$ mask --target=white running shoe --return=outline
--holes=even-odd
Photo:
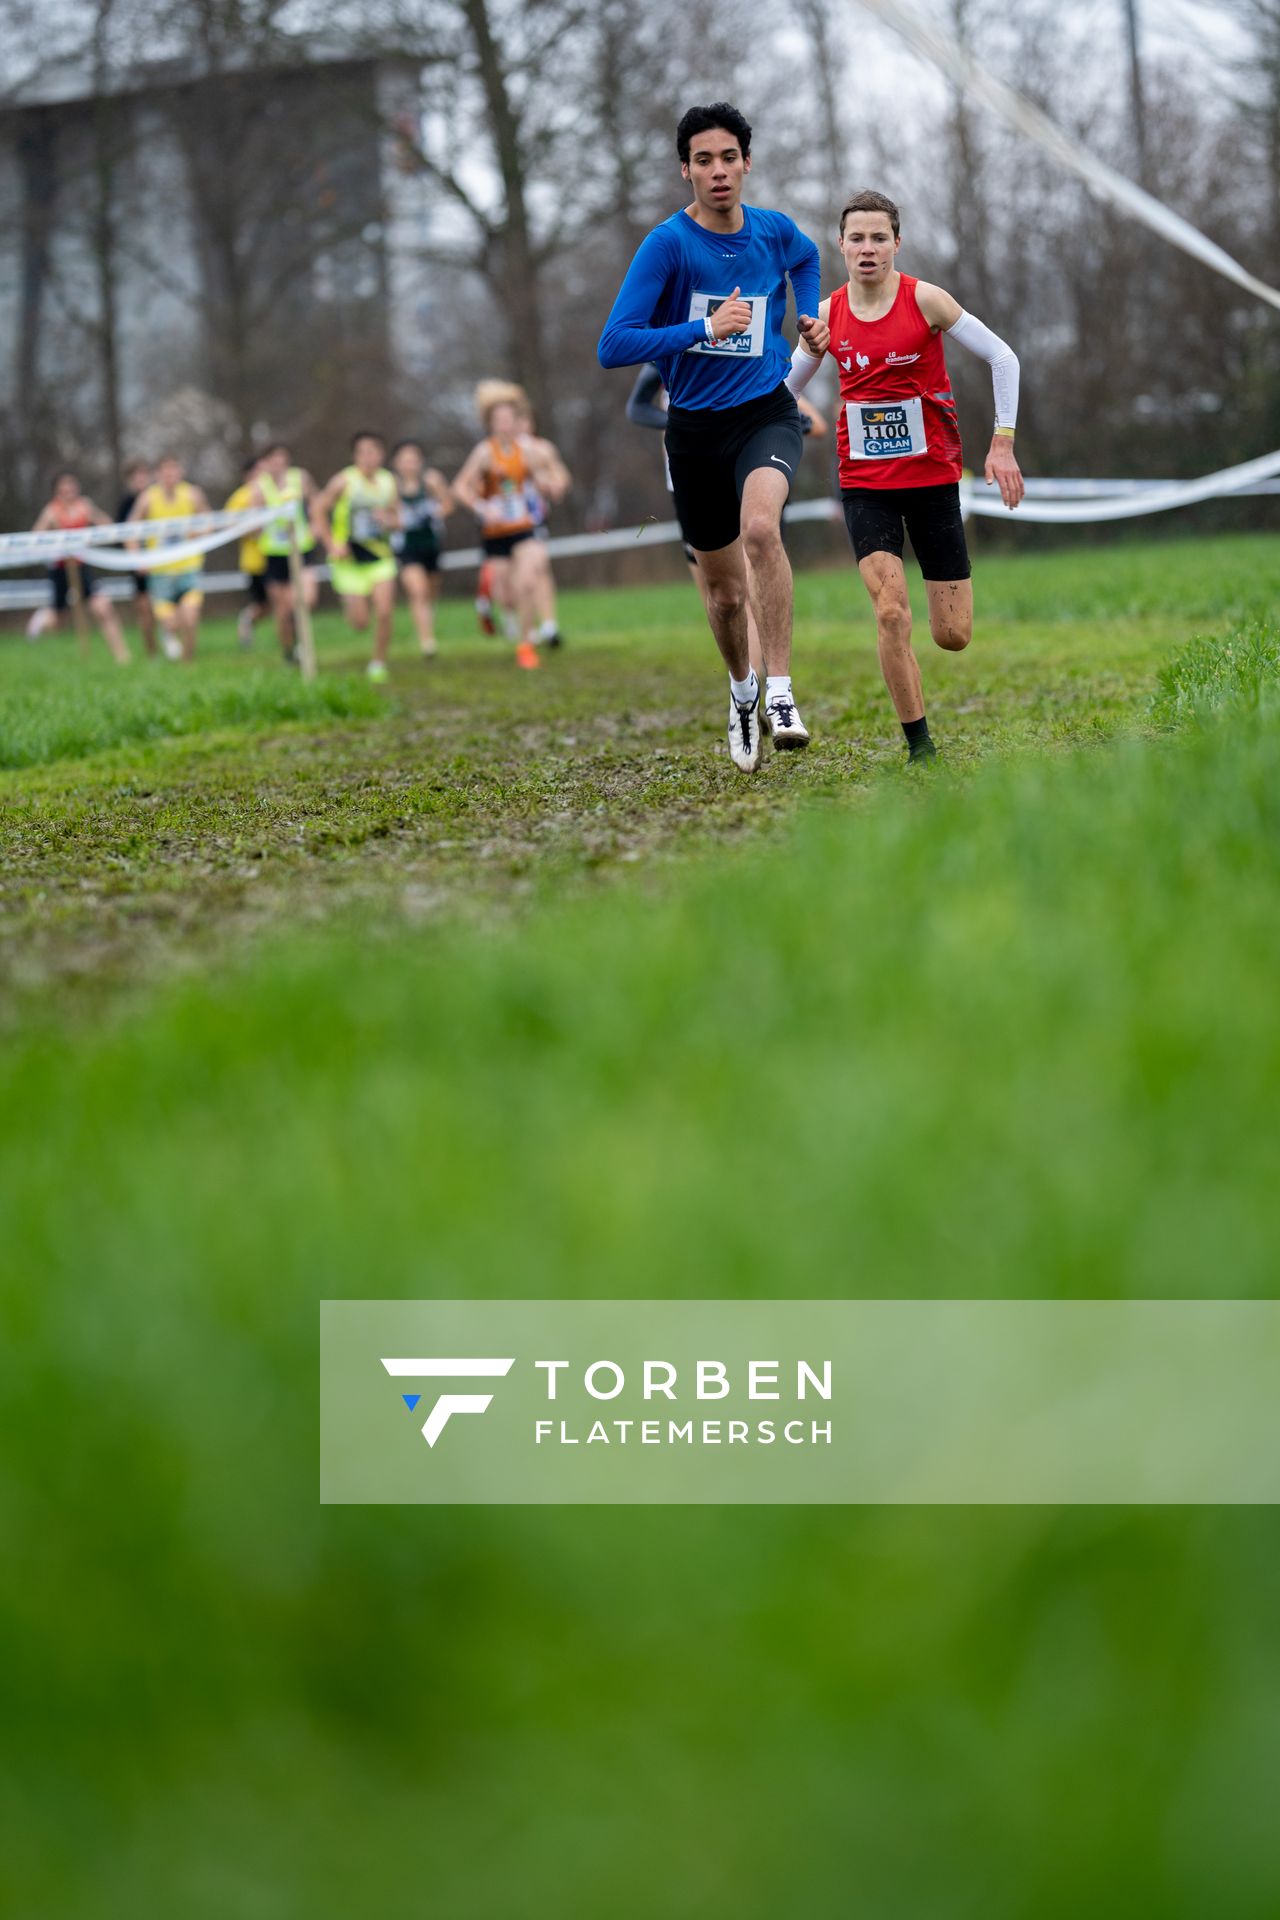
[[[237,616],[237,634],[239,646],[247,651],[253,644],[254,608],[251,604],[243,607]]]
[[[793,701],[782,695],[776,695],[767,702],[765,710],[765,722],[775,750],[792,750],[803,749],[808,745],[810,736],[801,719]]]
[[[761,760],[760,691],[759,686],[751,704],[740,704],[731,692],[728,731],[729,750],[734,764],[742,772],[752,772],[758,769]]]
[[[183,659],[183,645],[177,635],[167,629],[162,629],[160,637],[162,650],[167,660],[177,663]]]

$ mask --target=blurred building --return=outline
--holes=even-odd
[[[336,430],[380,416],[414,323],[412,240],[424,217],[422,178],[395,129],[413,127],[417,83],[409,63],[326,55],[310,46],[305,64],[199,74],[170,59],[144,63],[102,85],[72,64],[19,95],[0,115],[0,409],[5,427],[0,489],[28,503],[50,460],[75,459],[106,483],[118,461],[189,420],[207,455],[211,436],[230,466],[251,438],[282,432],[322,460],[333,457]]]

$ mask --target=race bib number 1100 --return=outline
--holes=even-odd
[[[927,451],[928,443],[921,398],[915,397],[873,404],[850,402],[846,407],[850,458],[854,460],[877,460],[923,454]]]
[[[696,353],[733,357],[761,358],[763,352],[767,306],[766,296],[743,296],[751,308],[752,319],[748,330],[713,342],[705,341],[697,343],[689,350]],[[726,302],[730,295],[713,295],[695,292],[691,298],[689,319],[704,320]]]

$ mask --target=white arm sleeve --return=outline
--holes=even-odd
[[[1013,349],[972,314],[964,311],[945,335],[990,364],[992,372],[996,427],[1016,427],[1020,380],[1020,363]]]
[[[825,356],[813,356],[802,344],[798,344],[793,355],[790,370],[785,381],[786,388],[798,399],[822,365]]]

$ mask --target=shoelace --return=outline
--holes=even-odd
[[[787,730],[791,727],[795,710],[793,704],[782,699],[778,699],[771,703],[769,710],[774,717],[776,724]]]
[[[751,746],[751,736],[750,723],[752,715],[756,711],[754,702],[749,706],[743,706],[735,700],[735,706],[739,720],[742,743],[745,749],[750,750]]]

